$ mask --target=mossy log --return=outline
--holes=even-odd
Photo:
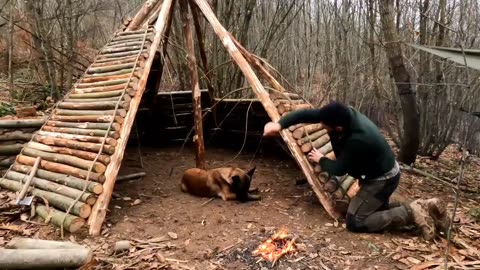
[[[44,126],[42,130],[52,132],[60,133],[64,133],[78,135],[87,135],[92,136],[103,137],[107,134],[107,130],[95,129],[88,129],[68,128],[58,127]],[[111,131],[109,132],[108,133],[108,137],[115,139],[119,139],[119,132],[115,131]]]
[[[80,190],[63,185],[37,177],[33,177],[33,181],[31,185],[39,189],[59,194],[70,198],[75,199],[80,196],[80,201],[86,203],[91,206],[96,202],[96,196],[89,192],[83,192]],[[28,175],[14,171],[9,171],[5,176],[5,178],[19,182],[23,182],[28,176]]]
[[[137,84],[132,83],[128,84],[128,85],[124,83],[125,84],[120,84],[112,86],[100,87],[82,88],[78,88],[74,89],[70,95],[69,93],[69,97],[72,95],[80,94],[99,93],[103,93],[117,91],[124,91],[125,89],[125,94],[132,96],[136,93]],[[94,95],[92,96],[85,96],[83,97],[90,98],[94,98],[99,97]],[[118,92],[115,92],[115,95],[117,95]]]
[[[63,225],[64,229],[71,233],[75,233],[80,229],[86,224],[86,220],[77,216],[71,214],[67,214],[65,221],[64,217],[66,213],[53,208],[52,207],[48,208],[43,205],[37,205],[35,208],[36,214],[45,220],[48,220],[55,225],[59,227],[61,226],[63,219],[64,221]]]
[[[134,80],[135,78],[130,79],[122,79],[106,81],[102,82],[86,83],[79,83],[75,86],[77,90],[78,89],[86,88],[103,87],[109,86],[120,85],[130,83],[136,83]]]
[[[101,50],[101,54],[119,53],[124,52],[137,52],[138,54],[138,51],[148,49],[149,47],[149,45],[147,44],[142,45],[128,46],[123,46],[123,47],[116,45],[118,46],[112,47],[108,47]]]
[[[23,149],[22,154],[33,157],[40,157],[45,160],[51,161],[76,167],[81,169],[88,170],[93,164],[92,172],[102,173],[106,171],[106,167],[103,163],[97,162],[93,163],[93,161],[83,159],[73,156],[58,153],[46,152],[28,147]]]
[[[62,147],[51,146],[32,141],[27,144],[27,147],[47,152],[64,154],[77,157],[88,160],[95,160],[97,153],[94,153],[86,151],[78,150]],[[108,165],[110,161],[110,157],[106,155],[101,154],[98,158],[97,161],[98,161],[106,165]]]
[[[49,204],[65,211],[73,204],[71,211],[72,214],[78,216],[82,218],[86,218],[90,215],[91,211],[91,206],[85,203],[81,202],[75,202],[75,200],[59,194],[51,192],[45,191],[35,188],[30,187],[29,191],[35,196],[41,197],[47,200]],[[6,189],[16,191],[20,191],[24,185],[21,183],[16,181],[3,178],[0,178],[0,186]]]
[[[48,121],[46,126],[63,127],[75,128],[86,129],[97,129],[108,130],[108,129],[110,125],[109,123],[88,123],[90,122],[82,123],[64,122],[58,121]],[[113,123],[110,129],[112,131],[119,131],[121,127],[121,125],[117,123]]]
[[[107,144],[112,146],[116,146],[117,144],[117,140],[110,138],[99,137],[95,136],[79,135],[63,133],[51,132],[41,130],[37,132],[37,135],[42,136],[46,136],[54,138],[66,139],[79,141],[82,142],[98,143],[99,144],[103,143],[104,140],[106,145]]]
[[[86,191],[91,192],[97,195],[103,193],[103,187],[101,184],[94,182],[90,182],[87,184],[85,180],[72,176],[64,174],[47,171],[48,170],[38,169],[36,173],[37,177],[51,181],[60,184],[79,190],[84,190],[85,184],[89,185],[87,187]],[[27,174],[31,171],[32,167],[27,165],[24,165],[17,163],[12,166],[12,170],[18,172]]]
[[[33,141],[39,142],[48,145],[55,146],[66,147],[74,149],[88,151],[92,152],[97,153],[101,150],[101,144],[83,142],[79,142],[74,140],[65,139],[53,138],[46,136],[34,136]],[[104,144],[103,147],[102,152],[110,155],[114,153],[116,147],[109,145]]]
[[[113,119],[115,123],[122,124],[125,118],[118,116],[105,115],[101,116],[90,115],[80,116],[74,116],[56,115],[52,115],[50,119],[55,121],[68,122],[83,122],[104,123],[110,123],[113,117]]]
[[[74,116],[78,116],[93,115],[97,116],[108,115],[113,115],[115,112],[116,116],[122,117],[125,117],[127,113],[128,112],[124,109],[112,110],[78,110],[60,109],[56,109],[55,111],[57,115]],[[46,130],[44,125],[43,131],[44,130]]]
[[[62,102],[58,103],[58,108],[65,109],[91,110],[108,110],[115,109],[116,105],[117,105],[117,101],[109,101],[105,102],[88,102],[83,103],[69,102]],[[130,101],[120,101],[118,107],[120,109],[128,109],[130,105]]]
[[[95,67],[91,67],[87,69],[87,74],[105,73],[118,71],[121,70],[130,70],[134,68],[135,64],[134,62],[130,62],[130,63],[119,64],[107,66]]]
[[[15,128],[36,127],[40,127],[45,123],[46,119],[46,118],[41,117],[43,118],[22,119],[15,120],[11,119],[7,120],[0,120],[0,128]]]
[[[42,160],[40,164],[40,168],[54,172],[71,175],[82,179],[86,179],[88,174],[88,170],[83,170],[78,168],[62,164],[54,162]],[[17,155],[17,162],[22,164],[31,166],[34,164],[35,158],[23,155]],[[91,181],[102,183],[105,181],[105,176],[101,174],[93,172],[90,172],[89,179]]]
[[[20,152],[24,146],[24,144],[16,143],[15,144],[7,145],[0,145],[0,155],[4,155],[6,156],[11,155],[15,155],[19,153],[21,153]]]
[[[15,131],[4,133],[0,135],[0,141],[27,141],[31,140],[33,133],[26,133],[19,130]]]

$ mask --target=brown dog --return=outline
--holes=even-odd
[[[224,201],[231,200],[237,200],[241,202],[244,202],[252,200],[260,200],[260,196],[256,195],[250,194],[250,186],[256,166],[254,167],[247,172],[246,172],[239,168],[231,167],[222,167],[209,170],[204,170],[196,168],[187,169],[184,173],[181,182],[181,190],[184,192],[203,197],[221,197]]]

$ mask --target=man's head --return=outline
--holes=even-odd
[[[320,122],[324,125],[328,132],[334,131],[340,133],[344,131],[349,128],[351,120],[351,116],[348,108],[344,104],[334,101],[333,101],[320,109],[321,118]]]

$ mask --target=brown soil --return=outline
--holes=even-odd
[[[108,250],[115,241],[122,240],[139,241],[172,235],[161,254],[170,260],[173,269],[382,269],[408,269],[407,266],[441,257],[446,241],[424,242],[414,231],[400,232],[388,232],[381,234],[356,234],[346,231],[342,222],[336,223],[326,213],[308,184],[296,185],[295,181],[304,177],[293,160],[288,157],[279,155],[269,156],[258,154],[252,163],[257,167],[251,187],[260,189],[261,201],[244,203],[196,197],[180,192],[179,183],[183,170],[195,166],[193,150],[188,148],[179,154],[180,147],[141,148],[143,168],[136,147],[128,147],[120,175],[138,172],[144,170],[148,175],[142,179],[117,183],[101,237],[88,237],[85,233],[69,238],[89,245],[95,249],[97,258],[102,258],[103,265],[92,269],[162,269],[153,253],[130,250],[142,255],[134,257],[116,255],[111,257]],[[272,267],[270,263],[259,260],[250,254],[258,245],[282,227],[286,227],[292,235],[298,236],[299,253],[283,258]],[[429,180],[408,174],[403,174],[400,186],[394,195],[396,199],[439,196],[449,201],[449,207],[453,206],[453,194],[443,186]],[[207,159],[211,168],[231,164],[230,160],[238,154],[232,150],[207,148]],[[59,239],[58,230],[48,226],[39,228],[28,223],[25,228],[37,230],[35,237],[46,239]],[[244,152],[233,161],[237,166],[248,169],[254,152]],[[468,198],[462,197],[459,217],[465,219],[467,209],[462,206],[472,203]],[[12,237],[0,231],[0,239],[4,243]],[[473,204],[478,208],[478,201]]]

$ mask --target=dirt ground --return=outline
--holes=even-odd
[[[305,269],[406,269],[413,265],[438,259],[444,251],[445,241],[438,238],[435,243],[420,240],[414,231],[398,232],[388,232],[381,234],[354,234],[346,231],[342,222],[336,224],[325,212],[308,184],[296,185],[294,181],[304,178],[295,162],[287,156],[275,155],[257,155],[252,162],[253,152],[244,152],[234,160],[234,164],[246,169],[253,165],[257,165],[252,186],[259,189],[262,200],[248,203],[227,202],[217,199],[199,198],[180,192],[179,183],[183,170],[195,166],[193,150],[188,148],[179,154],[179,147],[141,148],[141,160],[137,147],[129,147],[119,175],[144,171],[148,174],[142,179],[117,183],[101,237],[92,238],[82,234],[69,238],[93,247],[102,262],[90,269]],[[298,237],[298,253],[281,259],[274,266],[251,255],[252,250],[282,227],[287,228],[291,234]],[[443,186],[421,177],[403,174],[400,186],[394,197],[398,199],[413,199],[417,197],[440,196],[453,206],[453,194]],[[141,249],[133,247],[128,254],[110,255],[108,250],[116,240],[129,240],[135,243],[149,243],[161,238],[162,247],[159,256],[154,244]],[[210,167],[222,166],[229,162],[237,153],[231,149],[207,149],[207,158]],[[59,232],[48,227],[44,227],[36,233],[36,237],[58,239]],[[478,205],[478,200],[462,198],[461,203]],[[170,268],[161,263],[164,257]],[[460,217],[466,216],[460,206]],[[473,241],[480,236],[472,235]],[[4,242],[9,238],[4,235]]]

